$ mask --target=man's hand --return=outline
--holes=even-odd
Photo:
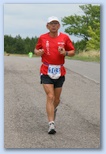
[[[35,49],[34,51],[37,56],[42,56],[44,53],[44,49],[38,49],[40,50]]]
[[[58,50],[60,53],[61,54],[65,56],[66,54],[66,52],[64,48],[63,47],[59,47]]]

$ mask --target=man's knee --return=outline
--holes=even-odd
[[[61,102],[60,101],[60,99],[56,98],[55,98],[54,102],[57,103]]]
[[[48,94],[47,96],[48,100],[52,101],[53,102],[54,102],[55,96],[52,94]]]

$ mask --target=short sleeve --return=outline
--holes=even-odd
[[[67,36],[66,39],[66,43],[65,50],[67,51],[71,50],[75,50],[74,46],[70,38]]]
[[[35,47],[37,49],[42,49],[42,43],[41,36],[38,40],[38,41]]]

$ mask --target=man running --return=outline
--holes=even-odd
[[[65,76],[66,72],[64,65],[65,60],[65,56],[74,56],[75,52],[74,50],[75,50],[71,40],[70,39],[66,34],[60,33],[58,31],[60,27],[60,23],[57,17],[56,17],[53,16],[48,18],[47,24],[46,26],[49,31],[49,32],[40,36],[34,50],[34,52],[37,56],[41,56],[42,62],[42,64],[40,70],[41,84],[42,84],[45,91],[47,97],[46,104],[46,108],[48,119],[49,128],[48,130],[48,134],[54,134],[56,133],[55,126],[55,116],[57,109],[58,104],[59,106],[61,91],[62,93],[62,87],[65,80]]]

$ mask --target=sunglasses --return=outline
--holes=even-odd
[[[51,22],[48,24],[52,25],[55,24],[55,25],[60,23],[58,22]]]

